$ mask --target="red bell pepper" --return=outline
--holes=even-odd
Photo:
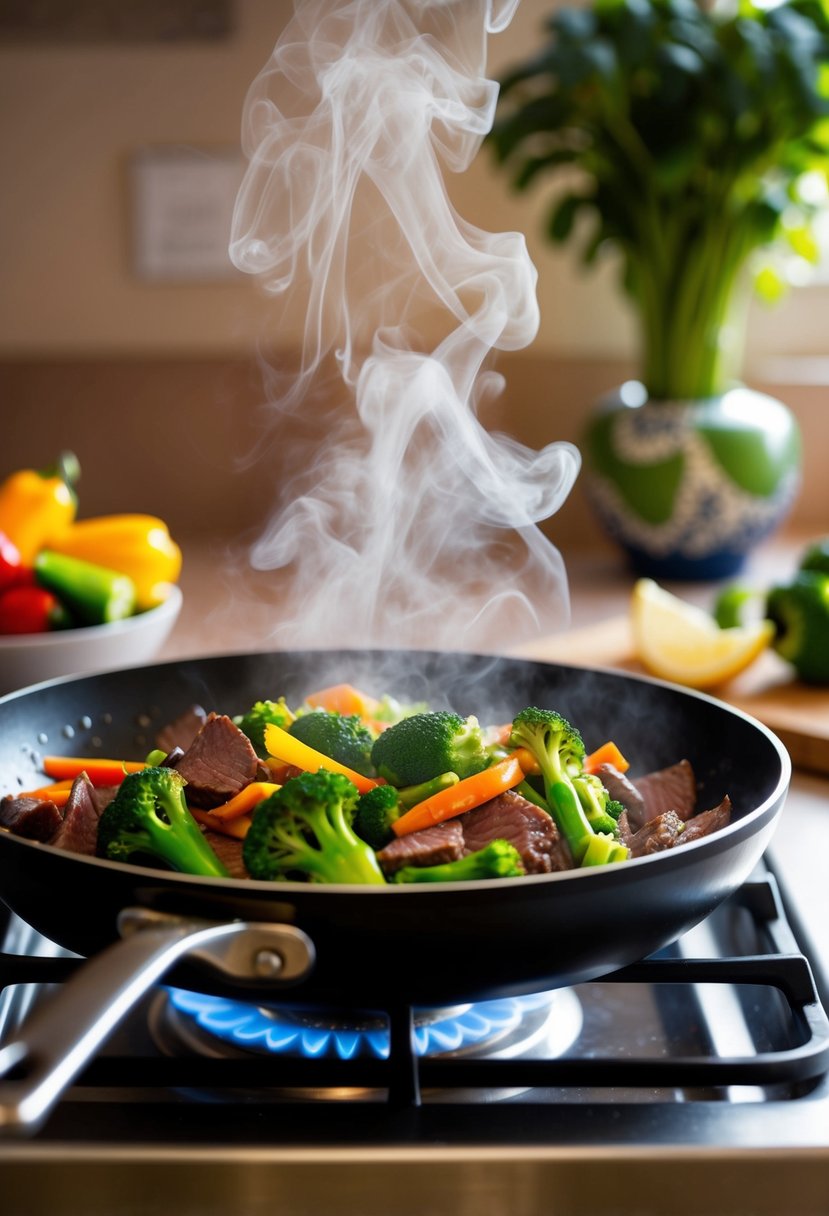
[[[70,623],[66,609],[52,593],[41,587],[25,584],[10,587],[0,594],[0,634],[19,634],[42,633],[65,626]]]
[[[35,581],[33,571],[24,565],[18,548],[4,532],[0,531],[0,593],[10,587]]]

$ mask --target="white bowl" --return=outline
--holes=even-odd
[[[66,675],[83,674],[138,665],[155,655],[169,635],[181,609],[182,593],[178,586],[173,586],[166,600],[157,607],[123,620],[101,625],[36,634],[0,636],[0,695],[45,680]]]

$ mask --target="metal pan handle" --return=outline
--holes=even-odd
[[[313,942],[299,929],[286,925],[237,921],[226,923],[186,920],[140,909],[125,909],[118,920],[124,938],[83,964],[54,997],[44,1002],[28,1020],[17,1039],[0,1049],[0,1078],[20,1074],[0,1083],[0,1134],[28,1134],[37,1130],[70,1084],[133,1007],[185,954],[205,962],[232,978],[280,987],[300,981],[312,968],[316,957]]]

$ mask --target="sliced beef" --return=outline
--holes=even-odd
[[[475,852],[497,838],[506,840],[518,850],[527,873],[546,873],[573,868],[572,857],[551,816],[514,791],[508,791],[464,814],[458,820],[462,827],[465,853]]]
[[[98,811],[99,816],[103,811],[115,797],[119,791],[120,786],[94,786],[92,790],[92,796]]]
[[[161,729],[156,736],[156,747],[163,750],[168,754],[179,748],[183,751],[187,750],[193,742],[206,721],[208,716],[204,708],[199,705],[194,704],[170,723]]]
[[[669,849],[680,843],[685,829],[685,822],[673,811],[668,811],[655,817],[627,838],[625,842],[630,849],[633,857],[641,857]]]
[[[257,777],[260,762],[247,736],[226,716],[211,713],[195,738],[175,766],[187,782],[186,798],[192,805],[207,809],[226,802]]]
[[[636,778],[634,783],[643,800],[644,806],[644,819],[636,819],[629,813],[632,826],[639,827],[666,811],[673,810],[681,819],[687,819],[694,813],[697,799],[696,781],[692,766],[688,760],[682,760],[671,766]]]
[[[732,805],[730,799],[727,795],[717,807],[699,813],[686,821],[685,828],[680,843],[687,843],[702,838],[715,832],[728,825],[731,821]]]
[[[396,838],[376,854],[384,873],[390,875],[406,865],[429,866],[459,860],[464,855],[464,834],[458,818]]]
[[[246,879],[250,877],[244,865],[242,854],[242,842],[223,833],[207,830],[204,834],[206,841],[226,867],[231,878]]]
[[[62,822],[61,810],[49,799],[9,795],[0,800],[0,826],[17,835],[42,842],[47,842],[52,838]]]
[[[97,837],[98,823],[102,809],[98,801],[94,788],[85,773],[81,773],[74,781],[65,807],[63,819],[57,831],[49,843],[57,847],[73,852],[94,856],[97,850]]]
[[[616,800],[624,806],[632,825],[642,826],[645,822],[645,806],[643,796],[627,776],[610,764],[603,764],[598,767],[597,774],[612,799]]]

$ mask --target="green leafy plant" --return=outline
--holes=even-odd
[[[704,9],[691,0],[594,0],[592,7],[560,10],[547,20],[547,42],[531,60],[516,67],[502,80],[495,125],[488,141],[520,192],[553,175],[563,183],[550,208],[547,235],[554,242],[577,241],[584,264],[592,264],[601,250],[610,246],[621,255],[622,283],[637,312],[641,346],[641,376],[652,399],[689,399],[717,395],[734,376],[741,351],[726,340],[729,329],[742,332],[750,264],[756,287],[765,298],[775,298],[783,288],[779,254],[814,262],[819,255],[811,224],[822,201],[816,183],[825,191],[829,154],[829,8],[823,0],[787,0],[773,8],[740,0],[732,7]]]

